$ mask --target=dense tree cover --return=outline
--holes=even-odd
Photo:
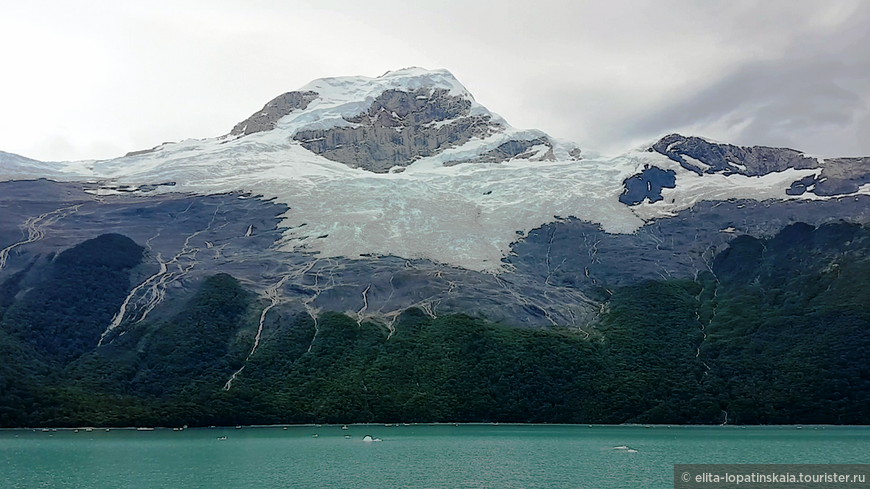
[[[106,346],[87,348],[72,359],[33,339],[3,318],[0,341],[0,426],[45,425],[222,425],[276,423],[425,422],[480,421],[572,423],[870,423],[870,238],[863,227],[840,223],[815,228],[797,223],[771,239],[740,237],[716,257],[711,269],[691,281],[651,281],[614,289],[598,322],[583,327],[536,329],[512,327],[458,314],[435,318],[410,308],[392,326],[358,321],[340,313],[323,312],[316,319],[278,307],[269,312],[260,345],[248,359],[262,305],[228,274],[209,277],[179,313],[167,319],[132,326]],[[26,313],[29,295],[8,305],[7,312]],[[228,391],[226,381],[244,366]],[[0,286],[0,301],[5,287],[17,287],[8,281]]]
[[[95,347],[100,336],[110,322],[130,288],[130,270],[141,262],[144,249],[125,236],[114,234],[106,234],[82,243],[57,255],[52,262],[50,275],[25,294],[22,299],[14,302],[3,309],[2,328],[38,351],[66,362]],[[16,274],[0,286],[0,304],[5,304],[9,296],[16,293],[21,278]]]
[[[15,303],[15,298],[21,289],[21,283],[34,264],[30,263],[25,269],[14,274],[2,283],[0,283],[0,319],[2,319],[7,309]]]
[[[23,270],[6,279],[0,286],[0,426],[18,426],[52,421],[51,413],[55,403],[51,386],[64,384],[63,366],[96,346],[100,336],[130,289],[130,270],[142,261],[143,249],[127,237],[115,234],[107,234],[84,242],[59,254],[45,257],[48,266],[43,270],[30,274],[38,257]]]
[[[8,427],[23,426],[31,422],[28,413],[32,411],[40,396],[33,388],[32,382],[39,373],[39,365],[21,344],[18,340],[8,335],[0,328],[0,427]]]
[[[709,336],[701,351],[714,374],[726,382],[725,390],[731,402],[727,405],[734,421],[749,423],[835,423],[870,424],[870,271],[868,230],[859,226],[843,223],[825,225],[818,228],[799,223],[786,228],[769,241],[743,237],[732,242],[731,247],[718,256],[713,267],[719,282],[717,295],[711,302],[714,314],[707,329]]]

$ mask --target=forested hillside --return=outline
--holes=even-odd
[[[419,309],[409,309],[391,325],[363,322],[337,311],[322,311],[316,318],[277,307],[268,312],[261,341],[251,355],[263,302],[230,275],[217,274],[200,283],[199,291],[174,313],[123,326],[123,332],[98,348],[98,340],[132,286],[131,271],[142,260],[143,249],[123,236],[108,235],[82,243],[52,258],[35,277],[29,268],[0,283],[0,426],[228,425],[274,423],[431,422],[638,423],[778,424],[783,423],[870,424],[870,229],[843,223],[814,227],[798,223],[767,239],[737,237],[696,280],[649,281],[617,288],[602,287],[602,312],[594,322],[580,327],[523,328],[459,314],[435,317]]]

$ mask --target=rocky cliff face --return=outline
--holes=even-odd
[[[511,140],[500,145],[496,148],[483,153],[475,157],[463,160],[458,160],[445,162],[444,166],[453,166],[466,163],[501,163],[513,159],[523,159],[533,161],[555,161],[555,157],[553,151],[553,144],[546,136],[528,140]],[[575,151],[572,157],[579,157],[579,151]]]
[[[857,192],[861,186],[870,183],[870,158],[833,158],[824,160],[820,174],[807,177],[792,183],[791,187],[785,192],[789,195],[803,195],[805,191],[820,196],[832,196],[849,194]]]
[[[303,130],[296,133],[292,138],[301,142],[305,148],[326,158],[377,173],[384,173],[394,167],[405,167],[420,158],[435,155],[448,148],[464,144],[473,138],[483,139],[501,128],[487,116],[469,116],[471,102],[458,96],[450,96],[446,89],[419,89],[414,91],[388,90],[375,99],[368,110],[357,115],[344,118],[352,125],[324,130]]]
[[[649,151],[656,151],[679,163],[685,168],[698,174],[719,172],[734,173],[750,176],[759,176],[789,168],[800,169],[811,169],[819,167],[819,162],[814,158],[808,157],[796,150],[785,148],[774,148],[761,146],[747,147],[740,147],[728,144],[714,143],[698,137],[687,137],[677,134],[672,134],[662,138],[651,147]]]
[[[317,98],[318,94],[312,91],[305,91],[303,92],[296,91],[285,93],[268,102],[261,110],[253,114],[247,119],[235,125],[231,131],[230,135],[238,136],[247,135],[274,129],[278,120],[296,110],[304,110],[313,100]]]
[[[719,173],[726,175],[737,174],[749,176],[761,176],[790,169],[800,170],[811,169],[819,171],[809,176],[793,181],[790,187],[785,190],[785,194],[797,196],[808,192],[820,196],[834,196],[851,194],[857,192],[861,186],[870,183],[870,158],[834,158],[820,159],[808,156],[799,151],[786,148],[775,148],[762,146],[744,147],[712,142],[698,137],[687,137],[677,134],[672,134],[662,138],[648,150],[659,153],[678,163],[684,168],[702,176]]]

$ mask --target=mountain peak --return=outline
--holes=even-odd
[[[313,81],[296,91],[282,94],[233,128],[229,136],[243,137],[262,132],[277,131],[312,152],[330,160],[377,173],[401,170],[422,158],[432,157],[471,143],[477,149],[444,162],[448,166],[463,163],[498,163],[515,158],[555,159],[553,139],[538,131],[519,132],[514,130],[504,120],[476,102],[466,88],[448,70],[412,67],[386,73],[376,78],[360,76],[322,78]]]
[[[439,88],[449,90],[452,96],[467,97],[473,99],[470,93],[449,70],[443,69],[430,70],[418,67],[410,67],[388,72],[378,77],[354,76],[331,77],[315,79],[302,87],[298,91],[317,91],[326,100],[337,102],[346,101],[350,99],[361,100],[389,89],[397,89],[407,91],[411,91],[423,88],[435,89]]]
[[[295,91],[285,93],[268,102],[263,108],[233,127],[230,136],[244,136],[277,128],[281,119],[293,113],[296,124],[285,124],[285,128],[291,131],[292,135],[301,130],[347,126],[349,118],[358,117],[386,92],[412,94],[419,100],[436,93],[468,101],[469,112],[473,108],[476,113],[493,118],[497,117],[475,102],[473,96],[447,69],[432,70],[416,67],[410,67],[394,71],[389,71],[378,77],[352,76],[319,78],[312,81]],[[301,117],[311,104],[312,111]],[[499,124],[506,125],[499,117]],[[424,104],[417,102],[418,108]]]
[[[222,137],[165,144],[127,156],[105,161],[42,163],[0,154],[0,179],[45,177],[78,182],[94,181],[84,191],[98,195],[185,193],[218,194],[243,190],[286,205],[291,209],[282,216],[282,238],[274,244],[278,250],[308,252],[324,258],[382,256],[422,259],[472,270],[500,273],[508,270],[512,244],[540,226],[570,216],[611,233],[633,233],[649,223],[672,216],[703,201],[820,199],[870,193],[870,159],[845,158],[818,160],[789,149],[759,147],[743,148],[680,135],[669,135],[648,148],[609,158],[581,154],[577,146],[535,130],[517,130],[478,103],[449,71],[411,67],[372,77],[358,76],[323,78],[278,96]]]

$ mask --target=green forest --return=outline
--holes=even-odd
[[[130,271],[141,262],[143,249],[122,235],[103,235],[52,257],[49,277],[25,290],[26,269],[0,283],[0,427],[43,426],[193,426],[288,423],[457,422],[732,424],[870,424],[870,229],[840,222],[816,228],[798,223],[769,238],[738,237],[694,280],[648,281],[614,289],[597,321],[584,326],[537,329],[496,323],[460,314],[434,317],[412,308],[396,319],[393,335],[385,324],[358,321],[338,312],[322,312],[316,319],[277,307],[268,313],[268,333],[249,359],[256,323],[264,304],[232,277],[223,273],[207,278],[176,314],[132,325],[106,345],[95,345],[130,288]],[[228,391],[225,383],[241,368]]]

